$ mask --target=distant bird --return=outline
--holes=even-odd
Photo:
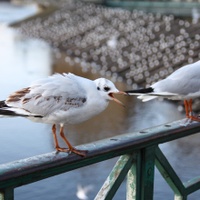
[[[88,197],[88,193],[93,190],[93,185],[88,185],[84,187],[80,185],[77,186],[77,190],[76,197],[77,195],[78,199],[83,200],[88,200],[89,198]]]
[[[114,36],[110,36],[112,37],[107,41],[107,46],[108,46],[112,49],[116,49],[118,41],[117,42],[117,37],[115,34]]]
[[[199,10],[196,8],[192,8],[192,22],[193,24],[197,24],[199,20],[200,16]]]
[[[126,93],[118,90],[112,82],[104,78],[100,78],[93,81],[70,73],[56,74],[44,79],[35,82],[29,86],[13,93],[4,101],[0,101],[0,115],[7,116],[19,116],[24,117],[36,122],[52,124],[52,130],[55,143],[55,147],[57,151],[66,152],[72,152],[81,156],[85,156],[87,151],[82,151],[73,147],[64,135],[64,125],[69,124],[77,124],[87,120],[105,110],[111,100],[116,102],[121,105],[123,105],[120,101],[115,98],[113,94],[126,94]],[[60,135],[69,148],[67,149],[59,146],[56,134],[56,124],[60,125]]]
[[[200,121],[198,117],[194,116],[192,110],[192,100],[196,98],[200,97],[200,61],[195,62],[182,67],[175,71],[170,75],[166,78],[162,80],[155,83],[149,87],[148,88],[135,90],[126,91],[127,94],[132,95],[140,95],[137,97],[143,101],[143,102],[151,100],[155,98],[160,97],[167,98],[173,100],[184,100],[185,111],[186,113],[186,117],[192,120],[199,121]]]

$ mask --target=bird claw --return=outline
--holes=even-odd
[[[182,126],[186,126],[191,125],[191,124],[200,122],[200,117],[198,116],[191,116],[187,118],[182,120],[181,121],[180,125]]]
[[[80,156],[85,157],[87,156],[85,155],[89,152],[86,150],[79,150],[75,148],[72,149],[71,150],[70,148],[69,153],[74,153]]]
[[[70,151],[66,148],[56,147],[56,154],[60,153],[58,152],[63,152],[68,153]]]
[[[88,152],[87,150],[79,150],[75,148],[70,149],[58,147],[56,147],[56,153],[63,152],[68,153],[69,154],[74,153],[80,156],[85,157]]]
[[[181,120],[180,126],[184,126],[185,127],[192,124],[194,121],[193,122],[190,118],[186,118],[186,119]]]

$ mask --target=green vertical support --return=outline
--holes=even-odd
[[[141,173],[140,171],[141,184],[138,186],[142,189],[140,189],[141,196],[141,200],[153,200],[154,184],[154,175],[155,157],[155,148],[154,146],[152,147],[148,147],[144,149],[141,149],[141,157],[140,167]]]
[[[148,147],[144,149],[142,149],[135,155],[132,166],[129,171],[128,173],[127,186],[127,197],[126,195],[127,200],[153,200],[154,179],[154,175],[155,155],[155,148],[154,146],[152,147]]]
[[[0,193],[0,200],[4,200],[4,194],[1,190]]]
[[[107,178],[105,182],[102,187],[98,193],[95,198],[95,200],[111,200],[114,196],[117,190],[126,176],[132,164],[133,159],[133,155],[124,155],[122,156],[121,156],[115,165],[113,169]]]
[[[185,188],[182,182],[170,164],[167,159],[162,152],[158,146],[156,149],[156,161],[155,163],[157,168],[165,180],[171,188],[174,191],[175,195],[174,199],[177,200],[186,200],[187,198],[187,193]]]
[[[140,194],[139,189],[141,188],[137,187],[140,185],[140,175],[139,177],[140,171],[140,152],[135,152],[134,159],[133,158],[133,163],[129,171],[128,170],[127,181],[127,187],[126,200],[140,200]]]
[[[14,189],[12,188],[8,188],[3,191],[0,191],[0,200],[14,200]]]

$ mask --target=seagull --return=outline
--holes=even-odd
[[[83,187],[82,185],[78,184],[77,188],[76,197],[77,195],[78,199],[83,200],[88,200],[89,198],[88,197],[88,193],[93,190],[93,185],[88,185]]]
[[[107,46],[111,48],[112,49],[116,49],[118,41],[117,40],[117,36],[115,35],[111,37],[107,42]]]
[[[72,146],[64,134],[64,125],[71,124],[77,124],[87,120],[105,110],[111,100],[123,106],[125,105],[122,102],[115,98],[113,94],[126,94],[126,93],[118,90],[110,80],[103,78],[99,78],[95,80],[91,80],[69,73],[65,73],[61,74],[55,74],[46,78],[34,82],[29,86],[17,91],[9,95],[6,100],[0,102],[0,116],[14,117],[21,116],[36,122],[52,124],[52,131],[56,150],[59,152],[66,152],[70,153],[72,152],[81,156],[86,156],[87,151],[79,150]],[[56,125],[60,125],[60,135],[68,147],[69,148],[61,148],[59,145],[56,133]]]
[[[192,103],[193,99],[200,97],[200,61],[197,61],[197,62],[190,64],[184,66],[175,71],[170,75],[166,78],[155,83],[154,84],[147,88],[134,90],[126,91],[127,94],[132,95],[139,95],[138,98],[142,100],[144,102],[160,97],[166,98],[172,100],[183,100],[185,108],[186,116],[188,119],[196,121],[200,121],[198,117],[194,116],[192,110]]]

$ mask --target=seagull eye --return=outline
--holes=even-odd
[[[100,90],[100,87],[97,87],[97,90]]]
[[[104,89],[107,93],[110,89],[110,88],[106,86],[105,88],[104,86]]]

